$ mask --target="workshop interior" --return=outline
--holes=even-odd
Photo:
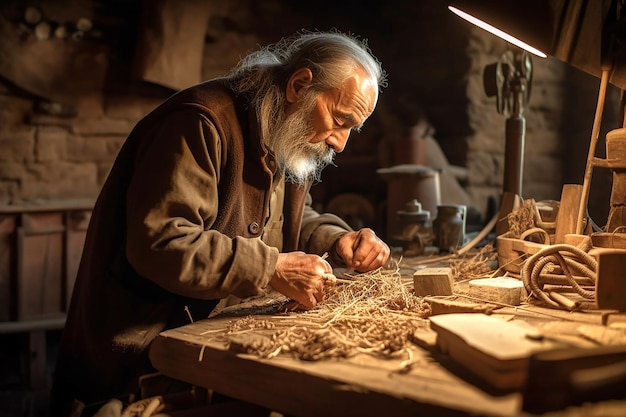
[[[391,247],[395,269],[413,300],[428,309],[397,357],[376,360],[412,363],[396,375],[422,375],[418,368],[434,361],[467,399],[451,401],[455,393],[426,393],[416,376],[404,385],[357,376],[335,391],[358,392],[364,404],[382,404],[394,415],[577,416],[585,408],[593,415],[626,416],[626,97],[626,11],[622,0],[470,0],[370,1],[136,0],[10,0],[0,3],[0,381],[0,417],[45,416],[56,351],[63,328],[93,204],[126,136],[140,118],[176,91],[227,72],[248,51],[303,29],[338,30],[364,37],[388,74],[388,86],[381,92],[375,112],[311,189],[314,209],[337,214],[353,228],[370,227]],[[186,352],[173,341],[185,337],[173,332],[156,340],[154,362],[168,374],[167,350]],[[273,415],[334,415],[277,401]],[[343,373],[342,364],[333,369],[334,359],[320,359],[325,382]],[[197,346],[208,359],[218,339]],[[296,363],[282,368],[306,373],[309,366]],[[242,388],[242,401],[251,402],[257,397]],[[390,378],[386,363],[376,378]],[[197,381],[206,361],[192,374]]]

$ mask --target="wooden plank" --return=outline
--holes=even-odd
[[[16,321],[0,322],[0,334],[6,334],[23,333],[44,330],[63,330],[65,323],[65,315],[52,318],[38,319],[22,321]]]
[[[67,231],[65,237],[65,244],[64,248],[65,256],[65,286],[63,295],[65,311],[68,309],[81,258],[89,222],[91,218],[91,210],[77,210],[75,211],[70,211],[66,213],[66,225]]]
[[[431,315],[433,316],[442,314],[463,313],[477,313],[490,314],[497,308],[496,306],[487,304],[483,302],[475,302],[465,299],[451,299],[431,297],[425,297],[424,300],[428,302],[431,307]]]
[[[16,241],[17,215],[13,214],[0,214],[0,322],[9,320],[14,318],[15,312],[15,298],[12,289],[12,285],[15,275]]]
[[[525,382],[529,357],[536,352],[554,349],[563,346],[551,340],[537,339],[528,337],[532,332],[531,328],[483,314],[468,314],[460,313],[431,317],[431,328],[437,332],[437,344],[443,352],[448,353],[458,363],[465,367],[494,388],[504,390],[512,390],[521,389]]]
[[[622,328],[611,328],[600,325],[582,325],[578,327],[578,332],[588,339],[596,342],[601,345],[621,345],[626,346],[626,329]]]
[[[62,298],[63,266],[63,235],[64,229],[62,213],[35,213],[22,215],[22,227],[18,227],[17,288],[17,294],[18,304],[17,315],[18,321],[63,313]]]
[[[565,243],[565,234],[577,234],[576,229],[579,207],[582,194],[582,190],[583,186],[579,184],[565,184],[563,187],[557,216],[554,243],[556,244]]]

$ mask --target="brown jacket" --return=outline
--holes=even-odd
[[[74,397],[87,404],[125,395],[135,390],[138,375],[152,371],[147,355],[149,344],[160,331],[188,322],[187,307],[195,319],[206,317],[219,300],[228,295],[247,297],[257,294],[267,286],[273,272],[279,251],[301,250],[321,254],[349,227],[336,216],[316,213],[308,205],[308,187],[286,186],[284,192],[284,208],[277,224],[267,224],[275,165],[262,143],[258,121],[243,99],[235,96],[220,80],[206,82],[175,94],[137,124],[122,147],[95,205],[65,327],[53,385],[52,408],[57,410]],[[265,227],[279,230],[282,226],[282,242],[274,238],[275,246],[269,246],[260,239]]]

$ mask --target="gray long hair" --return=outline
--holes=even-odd
[[[283,107],[285,100],[284,91],[289,78],[299,68],[309,68],[313,75],[313,81],[309,88],[318,92],[341,86],[358,66],[362,67],[378,85],[379,90],[387,85],[387,75],[383,69],[380,62],[372,53],[365,40],[360,40],[354,36],[335,31],[331,32],[303,32],[251,53],[242,59],[239,63],[228,75],[231,86],[236,93],[248,95],[261,121],[274,120]],[[262,123],[262,128],[266,134],[266,123]]]

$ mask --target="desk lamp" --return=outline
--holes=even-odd
[[[608,83],[612,83],[623,90],[626,85],[626,57],[624,45],[626,33],[622,15],[622,0],[527,0],[520,2],[497,0],[449,0],[449,9],[457,15],[537,57],[545,58],[549,55],[601,79],[596,109],[576,225],[576,234],[582,234],[587,216],[587,201],[593,167],[604,167],[613,169],[613,186],[609,218],[613,228],[610,232],[626,224],[626,179],[622,178],[626,175],[626,125],[608,135],[614,143],[611,148],[607,147],[607,160],[596,158],[595,153]],[[517,180],[516,175],[521,175],[521,164],[523,155],[519,154],[517,161],[520,165],[517,170],[505,170],[504,184],[514,184]],[[516,161],[515,157],[505,155],[505,161]],[[512,188],[503,191],[520,191],[521,185],[518,189]],[[616,154],[612,157],[608,157],[611,151]],[[624,106],[622,101],[622,116]]]

